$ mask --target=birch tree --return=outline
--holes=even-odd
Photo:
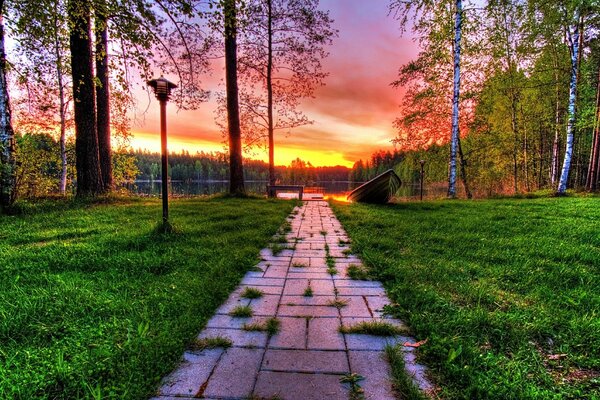
[[[390,5],[390,10],[405,30],[411,20],[413,32],[417,35],[421,51],[417,59],[401,67],[399,79],[392,84],[396,86],[408,86],[403,106],[403,115],[394,122],[400,133],[395,143],[414,148],[421,148],[436,143],[450,142],[450,149],[448,168],[448,197],[456,197],[457,163],[457,156],[460,157],[461,174],[467,197],[471,196],[467,182],[465,160],[460,141],[460,126],[464,116],[466,106],[462,96],[464,74],[463,67],[464,35],[466,18],[462,0],[433,1],[429,0],[393,0]],[[438,128],[445,125],[449,127],[449,131],[442,131]]]
[[[571,58],[571,76],[569,84],[569,92],[568,115],[565,155],[557,191],[558,195],[566,192],[573,153],[574,143],[575,110],[577,95],[579,58],[581,49],[580,37],[583,33],[581,31],[583,24],[580,5],[576,5],[571,18],[573,23],[566,27],[566,36]]]
[[[5,39],[4,18],[6,5],[4,0],[0,0],[0,206],[2,208],[11,206],[15,199],[15,141],[11,118],[11,111],[9,93],[7,79],[7,67],[5,47]]]

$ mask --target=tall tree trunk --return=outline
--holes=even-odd
[[[454,29],[455,33],[453,46],[454,54],[454,73],[452,121],[452,128],[450,148],[449,173],[448,176],[448,197],[452,198],[456,198],[456,167],[457,151],[459,139],[459,110],[460,88],[460,82],[461,78],[460,73],[461,37],[462,31],[462,0],[456,0],[455,23]]]
[[[600,122],[600,64],[598,67],[598,77],[596,99],[596,110],[594,124],[594,130],[589,164],[586,185],[587,190],[591,191],[595,191],[597,187],[600,158],[600,128],[599,130]]]
[[[74,112],[76,144],[77,196],[93,196],[99,194],[103,191],[103,186],[100,168],[96,121],[95,96],[90,14],[91,10],[91,4],[89,0],[70,0],[68,4],[68,10],[70,30],[70,43],[74,104]]]
[[[104,188],[104,191],[111,191],[113,183],[111,139],[110,116],[109,66],[108,63],[108,26],[106,4],[101,3],[95,15],[96,47],[96,74],[98,82],[96,86],[97,128],[100,166]]]
[[[552,145],[552,155],[550,169],[550,182],[552,189],[556,188],[559,164],[560,133],[560,121],[561,117],[560,112],[561,111],[560,104],[560,90],[559,67],[558,56],[556,46],[553,46],[552,50],[555,85],[555,120],[554,139]]]
[[[230,194],[235,195],[241,195],[245,194],[242,158],[241,131],[240,125],[238,83],[237,78],[237,8],[236,0],[224,0],[225,43],[226,88],[227,96],[227,105],[229,140],[230,168]]]
[[[559,161],[560,129],[560,89],[558,83],[558,77],[556,77],[556,88],[555,111],[555,123],[554,138],[552,148],[552,154],[550,175],[550,179],[551,187],[555,188],[558,172]]]
[[[557,191],[558,194],[565,194],[567,187],[573,151],[575,122],[575,106],[577,94],[578,76],[579,47],[580,43],[579,35],[583,32],[580,32],[580,22],[579,7],[575,12],[575,18],[576,22],[573,34],[571,34],[571,30],[567,28],[567,34],[569,41],[569,45],[571,49],[571,75],[569,89],[569,98],[568,113],[567,134],[565,155],[560,179]]]
[[[524,171],[525,187],[527,192],[531,191],[530,180],[529,182],[528,157],[528,136],[527,127],[524,122],[522,126],[523,134],[523,141],[524,139],[523,148],[523,155],[524,159],[523,163]],[[524,118],[523,108],[521,103],[521,114]]]
[[[60,129],[60,145],[61,167],[61,171],[59,189],[61,194],[65,196],[67,181],[67,168],[66,135],[66,106],[64,89],[63,60],[58,32],[59,21],[55,19],[55,51],[56,63],[57,83],[59,91],[59,107]]]
[[[518,192],[518,144],[519,140],[518,133],[516,111],[516,102],[514,92],[514,86],[511,90],[511,128],[513,135],[513,177],[514,193],[517,194]]]
[[[11,117],[10,101],[6,73],[6,63],[5,42],[4,25],[3,21],[4,11],[4,0],[0,0],[0,207],[10,207],[16,198],[16,179],[15,144],[14,131],[12,126]]]
[[[273,40],[272,21],[272,0],[267,0],[267,10],[268,32],[268,49],[267,72],[267,80],[268,124],[269,159],[269,185],[275,185],[274,153],[274,131],[273,108],[273,89],[272,80],[273,58],[273,53],[272,44]]]
[[[466,163],[462,149],[461,141],[459,136],[457,144],[458,144],[458,151],[460,159],[461,173],[461,177],[463,184],[465,192],[465,194],[468,199],[472,199],[472,194],[469,187],[467,178],[466,167],[467,161]]]

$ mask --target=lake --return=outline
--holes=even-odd
[[[169,189],[171,194],[178,196],[210,195],[227,192],[229,185],[229,181],[193,181],[189,182],[179,181],[171,181]],[[316,182],[310,186],[322,187],[323,191],[326,196],[341,196],[346,194],[361,184],[360,182],[340,181],[330,182]],[[136,181],[135,184],[129,184],[124,186],[133,193],[149,196],[158,196],[161,191],[161,181]],[[245,181],[246,190],[250,193],[261,194],[266,194],[267,181]]]
[[[201,195],[210,195],[228,192],[229,181],[171,181],[170,188],[170,194],[179,197],[185,197]],[[351,191],[362,184],[364,182],[338,181],[329,181],[325,182],[315,182],[309,186],[321,187],[325,196],[342,199]],[[136,181],[135,184],[129,184],[125,186],[130,192],[145,196],[159,196],[161,191],[161,181]],[[400,199],[416,199],[419,195],[419,184],[412,182],[408,184],[403,183],[397,195]],[[266,194],[267,181],[245,181],[246,190],[250,193],[259,194]],[[442,185],[438,189],[436,184],[429,184],[424,189],[424,198],[431,198],[442,197],[446,187]]]

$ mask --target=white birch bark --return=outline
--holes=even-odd
[[[455,33],[453,49],[454,49],[454,82],[452,108],[452,129],[450,147],[449,174],[448,175],[448,197],[452,198],[456,197],[456,178],[457,170],[456,166],[458,142],[459,138],[459,110],[460,88],[460,79],[461,81],[460,70],[461,40],[462,28],[462,0],[456,0],[455,23]]]
[[[579,52],[579,36],[582,32],[579,32],[579,15],[580,11],[578,7],[575,11],[575,21],[573,33],[571,33],[571,29],[567,29],[567,36],[571,53],[571,75],[569,89],[568,118],[565,155],[557,193],[562,195],[566,192],[570,168],[573,152],[574,135],[575,113],[575,108],[578,79],[577,71]]]
[[[15,186],[16,182],[15,169],[15,152],[14,133],[11,122],[11,115],[9,95],[6,77],[6,65],[5,40],[3,18],[4,1],[0,0],[0,206],[10,206],[15,199]]]

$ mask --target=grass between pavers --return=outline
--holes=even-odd
[[[252,299],[257,299],[262,297],[263,295],[263,291],[257,288],[251,287],[245,287],[240,296],[243,298]]]
[[[52,201],[23,207],[21,215],[0,217],[0,366],[0,398],[28,399],[39,398],[71,399],[93,397],[128,399],[148,398],[154,393],[161,377],[171,372],[209,317],[235,287],[245,272],[257,262],[260,249],[264,248],[295,204],[276,200],[212,198],[171,200],[170,216],[179,233],[168,235],[155,234],[155,228],[161,216],[161,204],[159,199],[106,199],[103,204],[68,201]]]
[[[238,318],[245,318],[252,317],[253,313],[253,311],[251,307],[247,305],[245,306],[237,306],[230,311],[229,314],[230,316]]]
[[[406,328],[397,326],[385,321],[375,320],[371,321],[364,321],[349,326],[344,325],[340,326],[339,331],[340,333],[351,334],[363,334],[377,336],[387,336],[404,335],[409,332]]]
[[[410,400],[427,400],[428,398],[419,388],[407,371],[405,366],[405,362],[403,352],[400,346],[386,345],[385,350],[386,358],[391,367],[392,373],[392,383],[394,391],[399,394],[401,399]]]
[[[213,337],[208,337],[195,340],[190,347],[190,350],[198,351],[202,351],[207,349],[222,348],[228,348],[232,346],[233,342],[229,338],[221,336],[217,336]]]
[[[254,331],[267,332],[271,336],[276,334],[279,332],[281,323],[276,317],[272,317],[261,323],[256,323],[244,324],[242,327],[243,330],[250,331]]]
[[[570,198],[510,199],[475,201],[440,201],[382,206],[334,203],[333,208],[352,240],[352,248],[365,262],[374,278],[383,282],[390,297],[397,305],[390,308],[394,315],[406,321],[418,339],[428,338],[428,343],[418,349],[419,357],[434,373],[443,398],[596,398],[600,396],[600,249],[600,198]]]
[[[353,280],[370,280],[371,278],[367,269],[363,266],[355,264],[352,264],[348,266],[347,271],[347,275]]]

